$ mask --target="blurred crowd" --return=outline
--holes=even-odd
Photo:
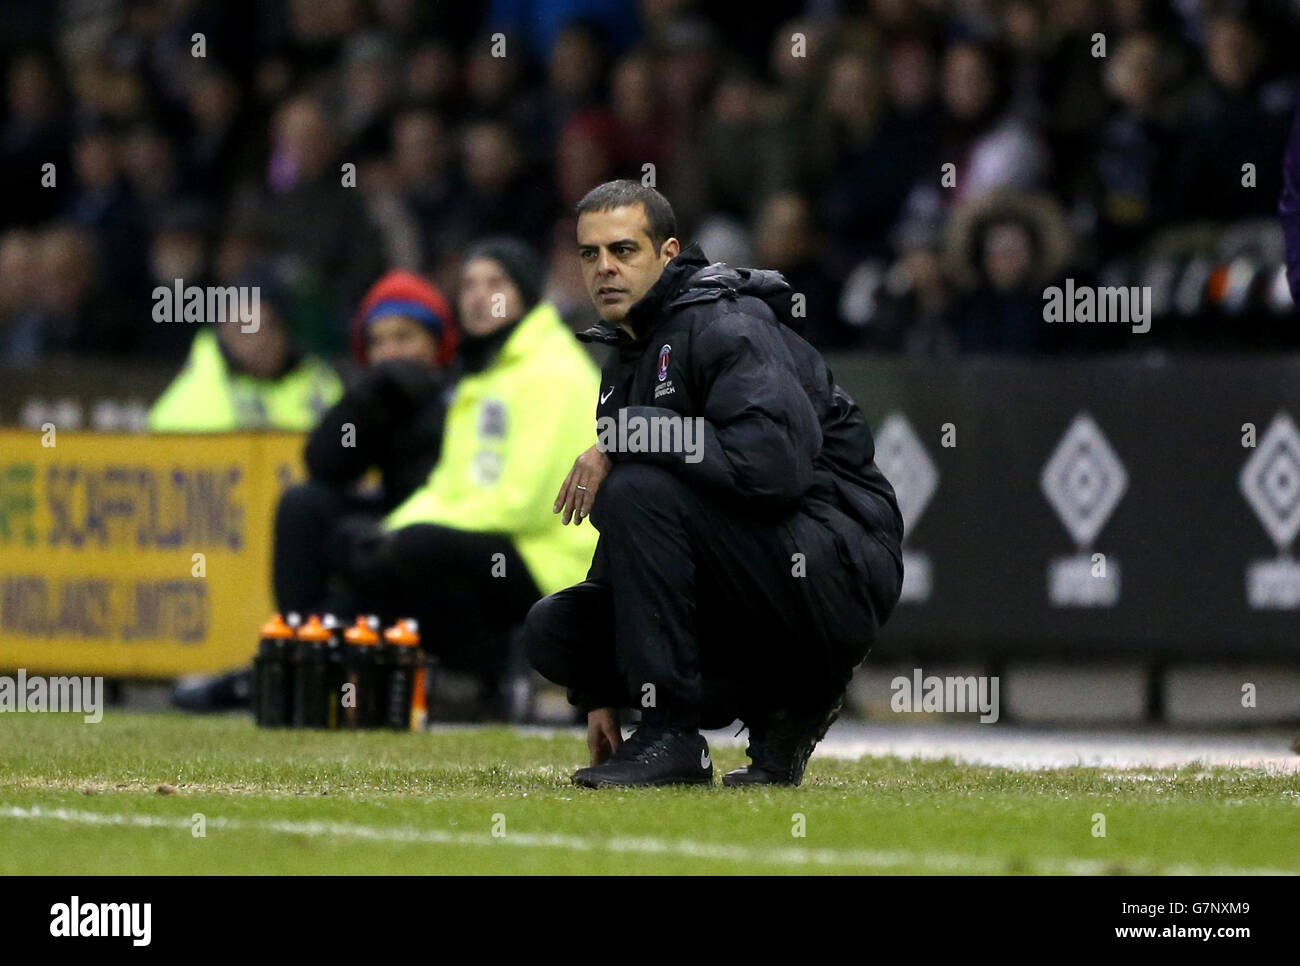
[[[710,259],[782,270],[807,301],[807,337],[821,347],[945,356],[976,351],[1024,354],[1152,345],[1225,349],[1297,345],[1276,217],[1283,151],[1295,106],[1300,44],[1295,3],[1179,0],[896,0],[754,4],[672,0],[506,0],[478,5],[392,0],[9,0],[5,16],[0,162],[7,202],[0,210],[0,363],[32,364],[56,354],[179,361],[195,335],[191,326],[150,321],[154,286],[228,284],[256,265],[273,265],[287,288],[291,329],[306,348],[336,359],[346,350],[347,321],[367,287],[388,268],[416,270],[453,291],[456,267],[470,239],[503,232],[521,236],[543,252],[551,268],[547,294],[573,327],[594,321],[574,252],[573,204],[591,187],[611,177],[652,178],[677,209],[683,240],[698,240]],[[1140,341],[1124,327],[1044,325],[1043,288],[1069,276],[1086,285],[1151,285],[1156,323]]]

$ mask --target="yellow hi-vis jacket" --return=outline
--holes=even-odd
[[[433,523],[466,531],[507,533],[544,596],[585,580],[599,535],[590,524],[564,526],[552,509],[555,496],[577,457],[596,442],[593,401],[599,393],[599,370],[562,320],[552,304],[540,303],[521,320],[485,371],[461,376],[448,408],[440,457],[426,484],[390,513],[383,523],[388,531],[419,523]]]
[[[325,410],[342,396],[342,383],[332,368],[311,355],[278,380],[267,380],[231,373],[221,352],[215,332],[206,327],[196,335],[184,367],[149,411],[148,427],[151,432],[201,433],[254,429],[306,431],[314,427]]]

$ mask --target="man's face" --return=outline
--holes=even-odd
[[[650,238],[648,221],[643,205],[636,204],[599,212],[586,212],[579,217],[577,228],[579,255],[587,290],[602,320],[617,324],[623,321],[630,307],[640,300],[660,277],[667,263],[679,253],[680,245],[676,238],[667,239],[657,253]]]
[[[284,364],[290,347],[287,332],[274,309],[267,302],[259,300],[259,307],[254,319],[257,328],[245,328],[242,323],[228,321],[215,326],[218,337],[245,372],[256,378],[267,379],[274,378]]]
[[[1032,239],[1024,227],[1015,223],[1005,223],[991,226],[984,239],[984,261],[985,271],[993,287],[999,291],[1013,291],[1027,283],[1032,268],[1033,258]]]

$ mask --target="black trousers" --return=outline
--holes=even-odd
[[[826,705],[841,693],[875,638],[879,625],[869,582],[876,579],[898,585],[897,568],[882,547],[872,559],[872,575],[846,567],[846,554],[832,530],[801,511],[778,520],[754,519],[735,505],[698,493],[665,468],[624,461],[613,468],[596,495],[591,518],[601,537],[588,580],[538,601],[528,614],[525,635],[530,662],[545,677],[568,688],[570,700],[583,709],[606,706],[639,708],[646,723],[720,728],[738,718],[751,723],[779,709],[806,710]]]
[[[509,535],[471,531],[429,524],[417,524],[386,533],[380,529],[378,508],[367,511],[330,486],[313,482],[286,490],[277,513],[274,572],[276,595],[282,611],[296,610],[302,614],[332,612],[347,620],[360,613],[377,613],[386,625],[401,617],[413,617],[420,621],[422,646],[445,666],[495,682],[506,668],[509,652],[509,632],[522,622],[541,594]]]
[[[281,613],[353,615],[363,609],[358,601],[352,600],[339,578],[347,559],[353,536],[376,529],[383,512],[378,501],[356,497],[337,487],[312,480],[285,489],[277,508],[274,531],[273,566],[273,584],[276,601]]]

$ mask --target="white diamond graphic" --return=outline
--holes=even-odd
[[[893,413],[885,418],[876,435],[876,464],[894,488],[903,520],[905,532],[910,532],[919,520],[937,488],[938,473],[936,468],[909,422],[902,413]]]
[[[1270,536],[1283,552],[1300,530],[1300,431],[1287,413],[1279,411],[1260,440],[1255,453],[1247,460],[1239,475],[1239,488]]]
[[[1076,543],[1082,548],[1091,544],[1105,524],[1127,489],[1127,472],[1097,424],[1087,413],[1079,413],[1073,420],[1042,472],[1041,487],[1047,499]]]

